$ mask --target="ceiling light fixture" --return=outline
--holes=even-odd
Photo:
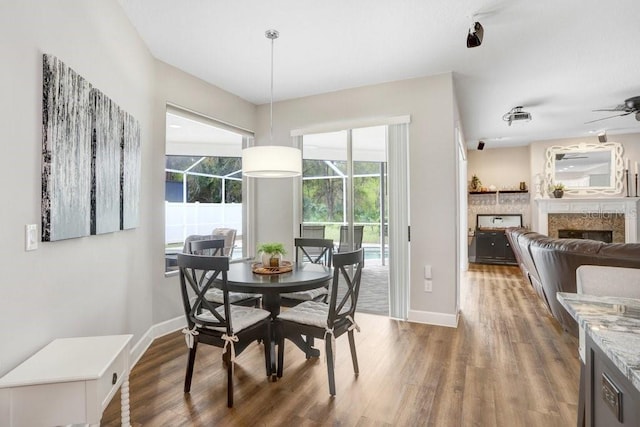
[[[503,115],[502,120],[507,121],[509,126],[513,123],[519,123],[531,121],[532,117],[530,113],[523,111],[523,106],[518,106],[513,108],[508,112]]]
[[[297,148],[285,146],[267,145],[269,146],[255,146],[243,149],[242,154],[242,159],[243,175],[251,177],[270,178],[278,178],[299,176],[302,172],[302,160],[301,151]],[[273,29],[265,31],[265,36],[271,40],[271,89],[270,112],[270,141],[273,145],[273,62],[274,40],[279,37],[279,32]]]
[[[483,26],[479,22],[475,21],[475,16],[472,19],[472,24],[468,31],[467,42],[467,48],[472,48],[480,46],[482,42],[483,38],[483,32],[484,34]]]

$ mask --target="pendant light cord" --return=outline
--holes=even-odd
[[[266,37],[271,40],[271,81],[270,88],[271,92],[270,107],[270,139],[273,143],[273,100],[274,64],[274,40],[279,37],[279,31],[272,29],[266,31],[265,34]]]
[[[270,104],[270,141],[273,142],[273,85],[274,77],[273,79],[274,71],[274,38],[271,38],[271,78],[270,89],[271,93]]]

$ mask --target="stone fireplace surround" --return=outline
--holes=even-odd
[[[536,199],[536,210],[532,230],[553,237],[550,233],[555,232],[557,238],[557,228],[580,229],[611,229],[614,233],[614,242],[623,243],[640,243],[639,230],[640,232],[638,209],[640,198],[622,197],[615,198],[574,198],[552,199]]]

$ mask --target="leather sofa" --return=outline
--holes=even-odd
[[[565,330],[576,336],[578,335],[578,325],[557,300],[556,292],[577,293],[576,270],[580,265],[596,265],[635,268],[640,269],[640,244],[605,243],[597,241],[582,239],[557,239],[521,228],[510,228],[506,231],[523,274],[550,312],[559,322]]]

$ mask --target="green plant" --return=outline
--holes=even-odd
[[[286,251],[282,243],[276,243],[273,242],[269,243],[263,243],[258,246],[257,250],[259,254],[264,253],[272,256],[279,255],[285,255]]]
[[[565,185],[561,183],[557,183],[553,185],[552,188],[554,191],[557,190],[565,190]]]

